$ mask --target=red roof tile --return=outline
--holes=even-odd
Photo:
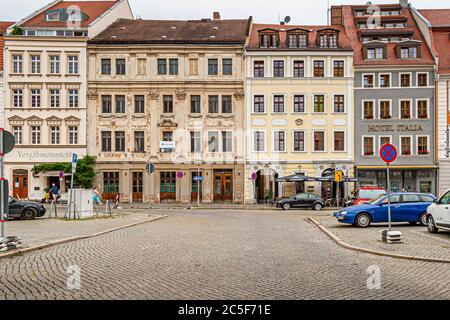
[[[367,8],[367,6],[356,6],[346,5],[342,6],[343,24],[345,27],[347,35],[349,38],[354,50],[354,62],[355,66],[372,66],[395,65],[434,65],[434,60],[430,50],[426,42],[415,21],[410,8],[402,8],[397,5],[380,5],[381,8],[394,8],[399,9],[402,16],[407,18],[407,28],[396,28],[396,30],[401,31],[401,30],[413,32],[413,39],[421,41],[421,54],[419,59],[411,60],[406,60],[398,59],[395,49],[397,43],[387,43],[387,59],[379,61],[370,61],[364,60],[363,51],[363,45],[359,35],[361,31],[357,26],[355,21],[354,10],[356,8]],[[381,30],[379,31],[383,32],[386,30]]]
[[[82,12],[82,13],[86,14],[88,18],[81,23],[81,27],[87,27],[105,12],[118,2],[116,0],[112,1],[63,1],[56,4],[48,8],[43,12],[34,16],[20,25],[23,27],[66,27],[68,22],[47,22],[45,18],[48,11],[52,10],[63,9],[67,8],[71,6],[78,6]]]
[[[15,23],[13,22],[6,22],[0,21],[0,71],[3,71],[4,66],[3,51],[3,45],[4,41],[3,36],[6,32],[7,28],[13,24]]]
[[[316,45],[317,41],[317,31],[324,29],[334,29],[339,31],[338,49],[345,50],[352,50],[352,47],[348,38],[345,31],[345,28],[341,26],[309,26],[291,25],[269,24],[253,24],[252,30],[247,49],[270,50],[281,50],[283,49],[290,50],[287,45],[288,37],[287,39],[287,34],[290,30],[297,29],[303,29],[309,31],[308,39],[309,49],[334,50],[332,49],[326,49],[320,48]],[[273,29],[279,32],[279,38],[280,43],[277,49],[270,48],[266,49],[259,48],[259,41],[258,32],[265,29]],[[296,50],[302,50],[300,48]]]
[[[430,21],[433,27],[450,27],[450,9],[422,9],[418,11],[429,21]]]

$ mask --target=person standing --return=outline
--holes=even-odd
[[[59,196],[60,191],[59,187],[54,183],[53,183],[51,188],[50,191],[51,195],[52,193],[53,198],[57,204],[59,197],[60,199],[60,194]]]

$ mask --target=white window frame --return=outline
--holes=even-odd
[[[347,153],[347,130],[343,129],[333,129],[332,142],[333,148],[333,152],[340,153]],[[344,149],[343,151],[335,149],[335,133],[337,132],[344,132]]]
[[[430,141],[430,135],[416,135],[415,138],[415,155],[420,156],[427,157],[432,155]],[[427,139],[427,145],[429,153],[425,155],[423,155],[419,154],[419,149],[418,151],[419,143],[418,141],[420,137],[426,137]]]
[[[332,77],[335,78],[337,77],[333,76],[335,75],[335,71],[334,62],[337,61],[342,61],[344,64],[344,74],[343,78],[344,78],[346,77],[347,73],[347,62],[345,58],[340,58],[342,59],[336,58],[334,60],[333,58],[331,63],[332,63],[331,67],[332,71]],[[342,79],[342,78],[336,78],[338,79]]]
[[[79,89],[70,89],[67,91],[68,103],[68,107],[74,109],[75,109],[79,108],[79,102],[80,104],[79,97]],[[72,97],[76,97],[77,104],[73,106],[71,106],[71,103]],[[76,95],[71,94],[71,91],[75,91],[76,93]]]
[[[267,98],[266,94],[260,94],[255,93],[252,97],[252,114],[257,115],[262,115],[267,114]],[[264,98],[264,111],[262,112],[255,112],[255,97],[258,96],[263,96]]]
[[[221,131],[223,130],[218,129],[216,130],[208,130],[206,133],[206,139],[207,153],[211,154],[213,153],[215,154],[222,153],[222,144],[221,140],[222,136]],[[217,140],[218,138],[217,145],[217,151],[210,151],[209,144],[209,139],[210,133],[217,133]]]
[[[291,133],[291,147],[292,153],[307,153],[308,147],[308,145],[307,140],[308,142],[307,130],[301,130],[294,129]],[[304,150],[300,151],[295,150],[295,136],[294,136],[296,132],[303,132],[304,136]]]
[[[61,131],[60,126],[49,126],[50,136],[50,144],[53,145],[59,145],[61,142]],[[57,130],[55,131],[52,130],[55,128],[57,128]],[[55,138],[55,143],[53,140],[54,136]]]
[[[380,72],[378,75],[378,87],[384,89],[388,88],[392,88],[392,81],[393,81],[392,77],[392,73],[388,72]],[[382,87],[381,84],[381,76],[383,76],[384,75],[389,75],[389,87]]]
[[[271,64],[272,71],[272,75],[271,73],[273,79],[284,79],[290,76],[287,72],[287,66],[288,66],[287,62],[285,58],[280,58],[276,57],[272,59],[271,60],[272,66]],[[284,72],[283,73],[283,77],[276,77],[275,74],[275,62],[278,61],[283,61],[283,68]]]
[[[12,68],[13,74],[23,74],[23,54],[12,53]]]
[[[382,119],[381,116],[381,102],[387,101],[391,102],[389,103],[390,109],[390,115],[392,120],[393,118],[393,112],[392,99],[379,99],[378,102],[377,119],[387,120],[391,120],[389,119]]]
[[[347,95],[344,93],[333,93],[332,96],[332,114],[347,114]],[[344,111],[342,112],[335,112],[335,96],[343,96],[344,98]]]
[[[377,87],[376,76],[376,74],[374,73],[362,73],[361,80],[361,88],[368,89],[372,89]],[[364,82],[364,77],[367,75],[371,75],[373,78],[373,86],[371,87],[365,87]]]
[[[327,94],[323,93],[314,93],[316,94],[312,94],[312,98],[311,100],[312,104],[312,108],[311,113],[314,114],[318,114],[320,115],[327,114],[327,101],[328,99]],[[324,96],[324,112],[315,112],[315,97],[318,96]]]
[[[377,119],[378,114],[377,110],[377,106],[376,101],[375,99],[364,99],[362,100],[361,101],[361,119],[364,120],[369,121]],[[367,102],[372,102],[373,104],[373,119],[365,119],[364,114],[365,116],[364,109],[364,103]]]
[[[13,107],[17,108],[21,108],[23,107],[24,97],[24,90],[21,88],[17,88],[19,89],[13,89],[12,92]],[[16,103],[16,96],[17,98],[17,106]],[[16,92],[17,90],[17,94]]]
[[[430,73],[428,72],[416,72],[416,87],[421,88],[426,88],[430,86]],[[422,87],[419,86],[418,79],[420,74],[426,74],[427,76],[427,85]]]
[[[414,99],[399,99],[398,102],[398,109],[399,115],[398,119],[401,120],[409,120],[414,119],[413,100]],[[401,107],[401,103],[405,101],[408,101],[410,104],[410,118],[405,118],[405,119],[401,117],[402,113]]]
[[[398,151],[400,156],[412,156],[416,154],[417,153],[415,149],[414,148],[414,139],[413,135],[400,135],[399,138],[399,144],[400,148]],[[409,155],[403,155],[402,146],[403,148],[402,139],[403,138],[410,138],[410,144],[411,154]]]
[[[267,131],[264,129],[255,129],[253,130],[252,131],[252,149],[254,153],[266,153],[267,151],[267,147],[268,143],[267,138]],[[260,151],[257,151],[256,148],[255,134],[257,132],[259,132],[263,133],[264,141],[264,150]]]
[[[361,138],[361,156],[364,157],[371,157],[376,156],[377,152],[376,151],[376,136],[374,135],[362,135]],[[373,142],[373,155],[365,155],[364,150],[364,139],[367,138],[372,138]]]
[[[327,130],[319,130],[316,129],[312,130],[311,143],[312,141],[312,151],[314,152],[323,153],[327,153],[328,147],[328,137]],[[324,149],[323,151],[315,150],[314,136],[316,132],[323,132],[324,134]]]
[[[79,142],[79,126],[71,125],[69,125],[68,128],[68,144],[71,145],[77,145]],[[73,140],[72,142],[72,134],[75,134],[76,138],[76,144]],[[70,129],[72,128],[75,128],[75,130]]]
[[[291,96],[292,101],[291,108],[292,106],[291,113],[294,114],[303,115],[308,113],[308,103],[307,105],[308,98],[308,94],[304,93],[293,93]],[[304,112],[295,112],[295,96],[304,96]]]
[[[376,145],[375,147],[376,151],[375,149],[376,154],[379,154],[379,152],[382,146],[381,139],[384,138],[389,138],[389,143],[393,144],[393,136],[391,135],[379,135],[378,138],[378,149]]]
[[[234,147],[234,134],[233,136],[234,131],[232,130],[220,130],[220,142],[219,140],[220,148],[220,152],[225,154],[229,154],[233,153]],[[223,132],[230,133],[231,135],[231,151],[224,151],[223,138]]]
[[[416,117],[414,117],[418,120],[429,120],[431,118],[430,111],[430,99],[428,98],[416,98],[415,101],[415,107]],[[420,101],[427,101],[427,113],[428,117],[426,118],[419,118],[418,106],[419,102]]]
[[[42,127],[40,126],[31,126],[30,129],[30,133],[31,137],[30,141],[32,145],[40,145],[42,141],[41,136],[42,131]],[[33,134],[35,134],[36,132],[36,140],[39,140],[39,142],[33,142]],[[38,130],[34,131],[33,128],[38,128]],[[37,139],[38,138],[40,139]]]
[[[282,93],[276,94],[278,93],[274,93],[273,95],[272,93],[272,114],[279,115],[287,114],[287,95]],[[282,112],[275,112],[275,96],[283,96],[284,98],[284,111]]]
[[[51,108],[59,108],[61,104],[61,90],[58,88],[51,88],[53,89],[49,89],[49,93],[50,105]],[[57,94],[54,94],[53,91],[57,91]],[[53,102],[55,102],[55,104],[53,107]]]
[[[39,88],[34,88],[30,89],[30,106],[33,108],[40,108],[42,105],[42,90]],[[36,92],[38,93],[35,93]],[[33,105],[34,104],[36,105]]]
[[[13,126],[12,127],[12,132],[15,138],[16,134],[18,138],[17,140],[16,138],[16,144],[19,145],[23,144],[23,126],[21,125],[15,125]],[[18,130],[15,129],[17,128]]]
[[[286,153],[288,152],[288,148],[287,131],[284,129],[274,129],[271,134],[272,136],[272,152],[275,153]],[[279,151],[275,150],[275,133],[279,133],[277,132],[283,132],[284,136],[284,151]]]
[[[311,76],[315,79],[324,79],[328,77],[327,72],[327,60],[325,57],[322,59],[317,59],[319,58],[313,59],[312,60],[311,65],[311,69],[312,73]],[[320,61],[324,62],[324,76],[322,77],[316,77],[314,74],[314,66],[316,61],[320,62]]]
[[[51,54],[49,57],[49,73],[53,75],[57,75],[61,73],[60,55],[55,54]],[[53,59],[53,58],[57,58],[55,62]]]
[[[78,75],[80,71],[79,68],[79,56],[74,54],[67,56],[67,74],[72,75]],[[70,60],[73,58],[75,58],[75,60]],[[72,67],[72,71],[71,69]]]
[[[412,72],[401,72],[399,73],[398,86],[400,88],[409,88],[413,87],[413,76]],[[401,84],[401,76],[403,75],[409,75],[410,79],[410,85],[406,87],[402,87]]]
[[[42,59],[40,54],[31,54],[30,57],[30,73],[34,75],[40,75],[42,72],[42,68],[41,63]],[[35,61],[34,58],[37,58]]]

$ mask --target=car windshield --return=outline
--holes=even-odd
[[[382,195],[385,195],[386,193],[384,190],[380,189],[374,189],[372,190],[364,189],[359,191],[359,198],[364,199],[373,199],[377,198]]]

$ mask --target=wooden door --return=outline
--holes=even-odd
[[[224,172],[220,173],[216,173],[215,175],[214,186],[214,200],[217,201],[221,201],[225,202],[232,201],[233,197],[233,176],[232,172]]]
[[[24,170],[17,170],[13,171],[13,197],[20,199],[27,199],[28,197],[28,171]]]
[[[143,202],[143,173],[141,172],[133,172],[132,175],[133,180],[132,183],[132,192],[133,190],[132,197],[132,201],[135,202],[139,202],[139,203]]]
[[[174,172],[161,172],[160,175],[160,200],[163,201],[176,201],[176,173]]]

